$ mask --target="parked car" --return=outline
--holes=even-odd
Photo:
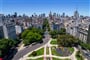
[[[90,53],[86,53],[86,55],[90,57]]]
[[[31,44],[33,45],[31,46],[38,44],[36,42]]]

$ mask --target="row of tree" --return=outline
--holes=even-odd
[[[83,49],[90,50],[90,44],[86,43],[83,42],[79,40],[79,44]]]
[[[61,28],[59,31],[57,30],[50,31],[50,34],[52,38],[57,38],[59,36],[57,35],[62,35],[66,34],[66,29],[65,28]]]
[[[68,34],[64,34],[66,35],[59,35],[57,39],[57,42],[59,46],[70,47],[70,46],[74,46],[78,44],[79,40]]]
[[[58,46],[70,47],[71,46],[76,46],[80,45],[83,49],[90,50],[90,44],[85,43],[80,40],[79,39],[74,37],[74,36],[68,34],[64,34],[62,35],[58,35],[57,40]]]
[[[79,39],[76,38],[71,35],[70,35],[66,33],[66,29],[64,28],[59,29],[61,30],[56,30],[50,31],[50,34],[52,38],[57,39],[58,46],[68,47],[72,46],[80,44],[79,43]]]
[[[59,46],[64,46],[64,47],[68,46],[69,47],[74,45],[78,46],[76,45],[80,45],[83,49],[87,49],[90,50],[90,44],[85,43],[80,40],[77,38],[73,37],[73,36],[66,33],[66,29],[64,28],[59,29],[61,30],[54,30],[49,32],[52,38],[57,39],[57,42]]]
[[[44,21],[43,25],[43,29],[45,32],[47,28],[49,32],[50,30],[49,22],[47,18],[45,18]]]
[[[30,28],[26,30],[21,34],[21,38],[23,39],[23,43],[26,45],[33,44],[31,43],[38,42],[42,42],[43,34],[44,34],[43,30],[36,28]]]

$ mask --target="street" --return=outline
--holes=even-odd
[[[18,60],[25,55],[30,52],[42,46],[43,45],[44,45],[48,42],[50,37],[49,38],[49,34],[45,34],[44,36],[46,37],[43,39],[43,43],[40,44],[40,43],[37,44],[32,46],[28,46],[28,47],[23,49],[23,50],[17,52],[16,55],[11,59],[14,60]]]
[[[85,58],[89,60],[90,60],[90,56],[89,56],[85,53],[88,53],[86,50],[82,49],[80,45],[79,45],[78,49],[80,50],[84,57]],[[89,53],[90,53],[90,52],[89,51]]]

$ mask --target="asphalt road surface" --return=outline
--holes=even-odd
[[[90,53],[90,52],[88,52],[85,50],[81,48],[81,46],[78,47],[78,48],[81,52],[83,54],[84,58],[87,58],[87,60],[90,60],[90,56],[86,55],[86,53]]]
[[[85,54],[88,53],[90,54],[90,52],[88,52],[85,53],[83,49],[82,52],[83,56],[89,60],[90,60],[90,56],[89,56]]]
[[[37,44],[32,46],[28,46],[28,47],[23,49],[23,50],[17,52],[16,55],[11,59],[14,60],[18,60],[25,55],[30,52],[42,46],[43,45],[45,45],[49,40],[49,36],[50,35],[46,34],[44,40],[43,38],[43,43],[40,44],[40,43]]]

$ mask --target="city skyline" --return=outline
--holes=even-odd
[[[0,60],[79,60],[90,60],[90,0],[0,0]]]
[[[18,0],[13,0],[15,1],[11,0],[1,0],[0,3],[0,13],[5,14],[13,14],[14,12],[18,12],[17,13],[22,15],[22,14],[26,13],[25,14],[30,16],[31,15],[34,13],[38,14],[45,13],[47,16],[51,10],[54,14],[54,12],[60,14],[62,14],[64,11],[66,15],[72,16],[75,10],[78,10],[79,14],[82,15],[86,16],[90,16],[90,10],[89,12],[90,8],[90,3],[89,5],[90,1],[90,0],[82,0],[84,1],[80,0],[67,0],[69,1],[63,0],[64,1],[56,0],[36,0],[38,1],[34,0],[22,0],[24,1]]]

